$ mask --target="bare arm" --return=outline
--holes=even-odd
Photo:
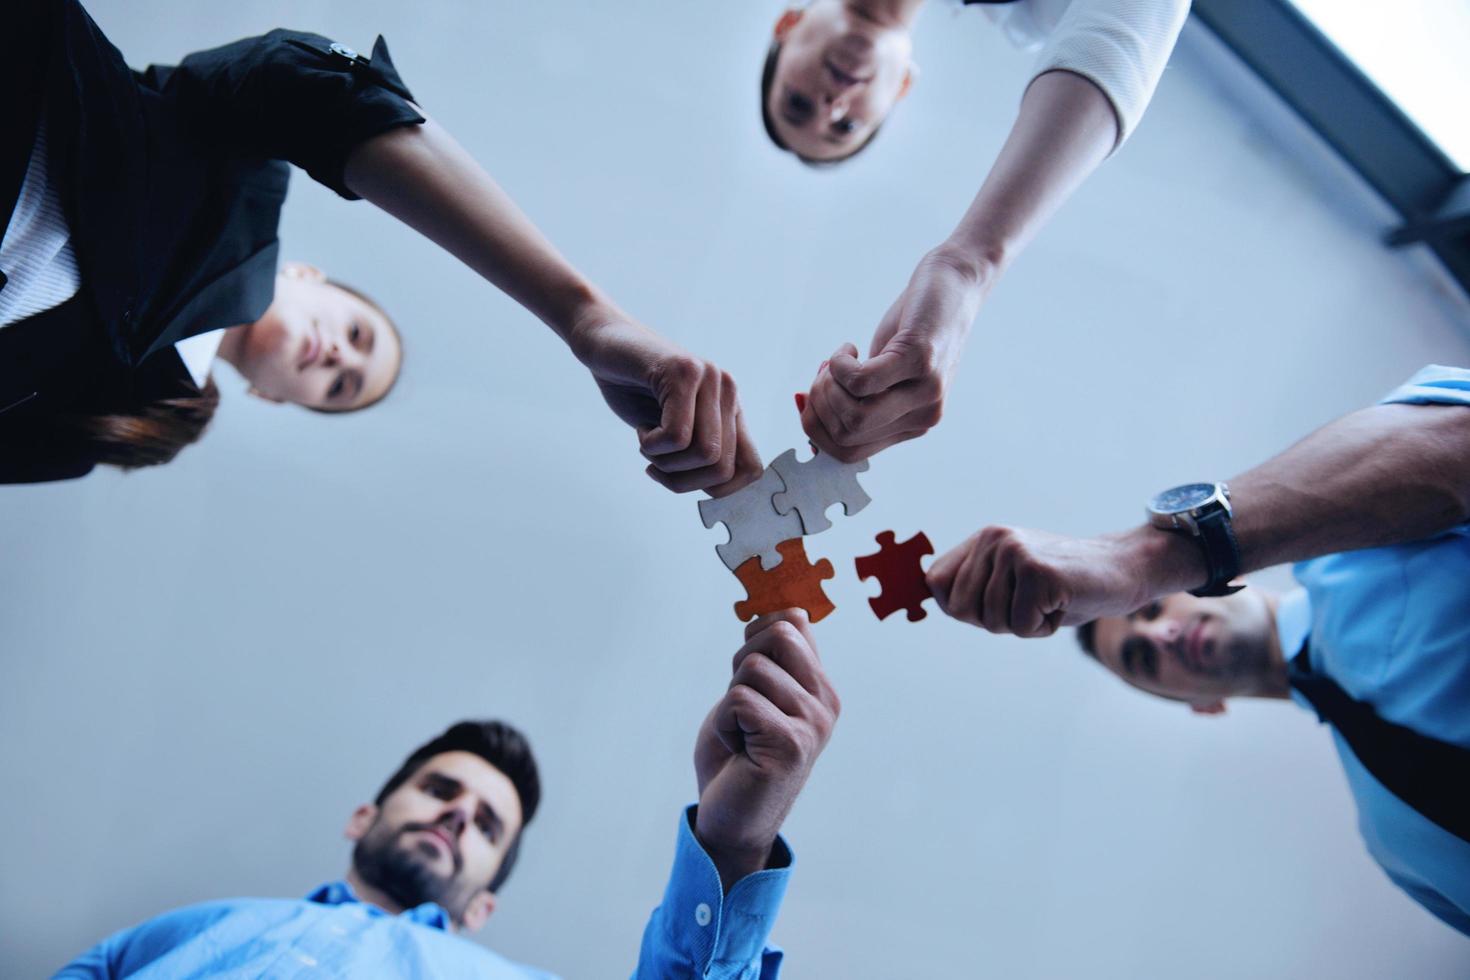
[[[611,308],[611,304],[555,249],[492,178],[443,127],[430,118],[422,126],[397,128],[362,143],[349,154],[344,173],[349,188],[444,248],[543,321],[567,342],[575,325],[594,315],[597,307]]]
[[[762,472],[760,458],[746,431],[734,381],[716,365],[696,357],[627,316],[587,280],[546,239],[483,168],[440,126],[430,118],[421,126],[397,128],[362,142],[348,156],[343,175],[348,188],[431,239],[538,317],[562,338],[591,373],[613,413],[636,429],[648,476],[678,493],[702,489],[717,497],[737,490]]]
[[[1230,481],[1235,528],[1245,572],[1281,563],[1423,538],[1470,520],[1470,408],[1458,405],[1386,404],[1358,411],[1327,425],[1274,458]],[[943,608],[955,617],[995,631],[1037,636],[1102,616],[1127,614],[1152,599],[1203,585],[1208,575],[1198,545],[1187,537],[1143,525],[1126,532],[1083,540],[1016,528],[987,527],[935,562],[928,579]]]
[[[1328,424],[1272,459],[1229,481],[1243,572],[1343,551],[1382,546],[1427,537],[1470,519],[1470,409],[1456,405],[1385,404],[1361,410]],[[1204,578],[1203,565],[1196,565],[1194,581],[1179,582],[1180,571],[1163,568],[1159,594],[1200,585]]]
[[[847,462],[866,458],[896,443],[920,436],[939,421],[948,385],[981,304],[1010,261],[1113,148],[1120,130],[1110,101],[1094,83],[1069,71],[1050,71],[1036,77],[1023,98],[1020,113],[999,156],[969,208],[952,233],[920,261],[906,288],[881,319],[864,363],[855,344],[842,345],[818,373],[801,416],[805,430],[818,448]]]
[[[988,285],[1002,272],[1010,259],[1024,248],[1049,218],[1113,150],[1119,132],[1117,118],[1107,97],[1093,82],[1069,71],[1044,72],[1031,83],[1022,101],[1020,113],[998,157],[969,208],[949,237],[935,251],[948,261],[960,267],[977,286]]]

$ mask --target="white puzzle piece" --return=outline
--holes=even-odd
[[[786,489],[773,495],[772,502],[776,511],[782,514],[797,514],[805,534],[816,534],[832,527],[824,512],[834,503],[842,503],[846,514],[851,516],[863,509],[872,500],[859,483],[856,474],[870,469],[867,460],[849,465],[819,452],[809,461],[797,461],[795,449],[788,449],[770,464],[779,475]]]
[[[749,558],[759,555],[762,568],[768,570],[780,564],[783,559],[776,548],[781,542],[802,536],[802,520],[794,513],[778,514],[772,502],[773,495],[785,489],[782,479],[774,469],[768,467],[759,480],[724,498],[699,500],[698,505],[703,524],[709,529],[720,521],[726,525],[730,535],[729,543],[717,545],[716,550],[723,563],[732,571]]]

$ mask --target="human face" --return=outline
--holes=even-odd
[[[432,900],[443,906],[456,923],[476,930],[493,908],[493,897],[488,888],[523,824],[518,792],[509,778],[481,757],[470,752],[454,751],[433,756],[376,807],[359,808],[347,833],[357,841],[353,856],[354,871],[365,881],[390,896],[403,909]]]
[[[1184,592],[1151,602],[1125,617],[1099,618],[1094,628],[1093,645],[1099,662],[1134,687],[1161,696],[1190,703],[1203,712],[1215,712],[1228,696],[1259,693],[1273,665],[1274,617],[1265,595],[1258,590],[1247,590],[1225,597],[1200,598]]]
[[[250,382],[253,392],[272,401],[289,402],[326,411],[348,411],[368,405],[382,397],[395,381],[401,359],[400,341],[393,327],[379,311],[356,296],[327,282],[320,271],[303,266],[287,266],[278,277],[273,302],[261,319],[245,327],[227,356]]]
[[[912,42],[907,23],[898,18],[876,19],[857,5],[835,0],[818,0],[802,11],[788,11],[777,26],[776,37],[782,43],[766,107],[775,130],[787,147],[806,159],[825,160],[846,157],[867,140],[908,87],[911,77]]]

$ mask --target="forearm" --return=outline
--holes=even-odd
[[[1427,537],[1470,519],[1470,408],[1457,405],[1385,404],[1362,410],[1330,423],[1270,460],[1230,480],[1233,520],[1244,572],[1344,551],[1382,546]],[[1120,537],[1137,556],[1151,597],[1196,587],[1204,583],[1205,570],[1196,545],[1181,535],[1161,533],[1143,526]]]
[[[576,324],[592,315],[592,311],[610,308],[612,304],[561,255],[486,172],[445,130],[431,119],[421,126],[396,129],[365,141],[349,155],[344,175],[350,189],[435,242],[541,319],[566,341]]]
[[[982,283],[992,282],[1112,149],[1118,132],[1116,116],[1105,94],[1092,82],[1068,71],[1050,71],[1034,79],[1024,97],[1018,118],[982,186],[960,222],[937,251],[968,266],[975,278]]]
[[[1230,481],[1236,533],[1246,571],[1346,550],[1375,547],[1430,536],[1470,518],[1470,409],[1461,406],[1385,404],[1365,409],[1330,423],[1271,460]]]

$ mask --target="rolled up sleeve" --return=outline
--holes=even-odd
[[[1061,69],[1087,78],[1104,93],[1116,114],[1118,128],[1114,151],[1123,144],[1139,123],[1155,91],[1188,13],[1190,0],[1073,0],[1047,39],[1038,60],[1035,76]]]
[[[714,864],[693,834],[694,806],[681,813],[674,865],[663,899],[646,926],[634,980],[674,980],[678,978],[709,978],[713,980],[777,980],[782,953],[766,945],[783,899],[795,857],[784,840],[778,837],[770,867],[739,880],[726,895]]]
[[[281,29],[187,56],[176,68],[152,66],[140,76],[143,83],[175,103],[195,135],[243,156],[283,159],[301,167],[314,179],[351,201],[360,198],[345,185],[343,174],[348,155],[362,142],[400,126],[421,124],[425,120],[392,63],[385,41],[379,36],[370,57],[316,34]]]
[[[1470,369],[1440,365],[1428,365],[1383,399],[1381,404],[1453,404],[1470,405]]]

